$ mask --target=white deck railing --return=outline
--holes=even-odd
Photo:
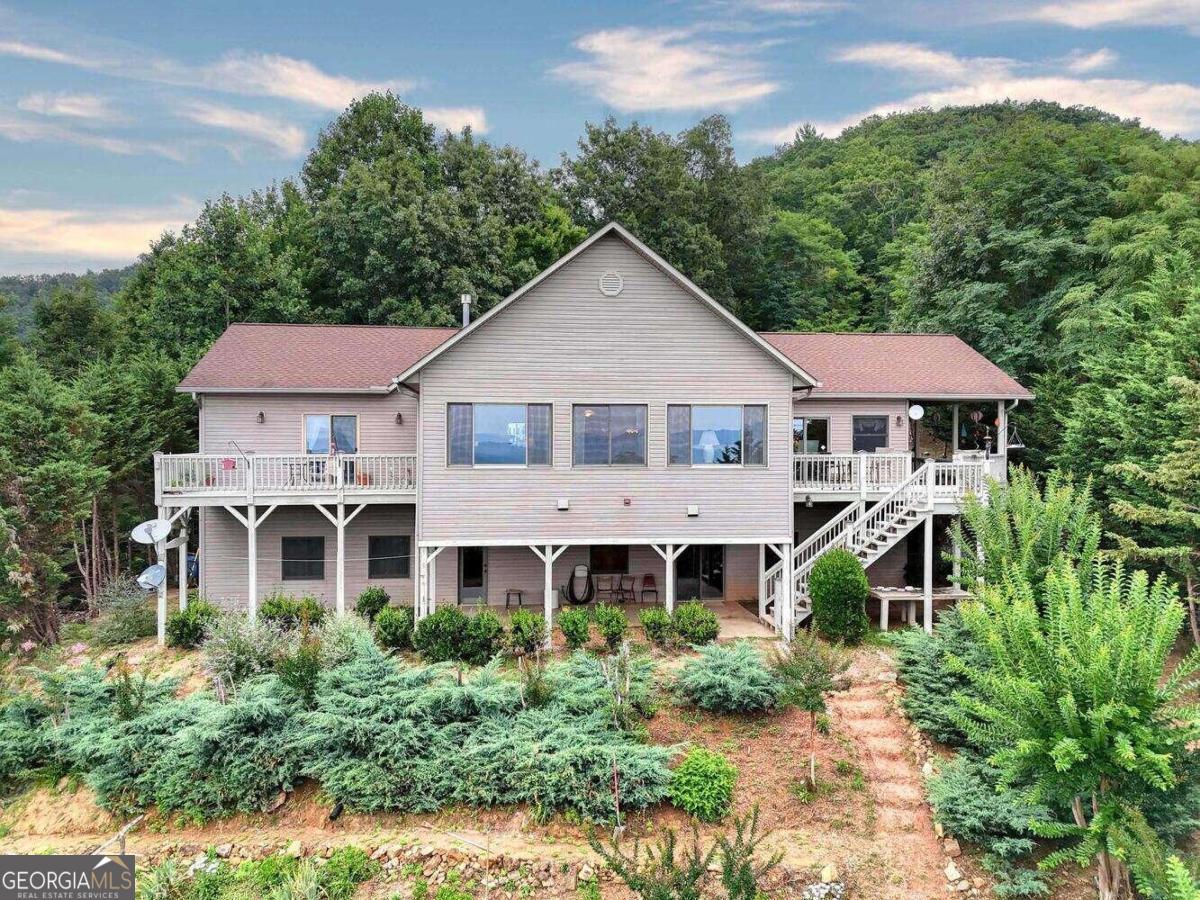
[[[876,492],[889,490],[907,478],[912,473],[913,457],[905,453],[851,453],[847,454],[798,454],[794,456],[796,490],[811,492]]]
[[[299,454],[226,453],[162,455],[156,458],[156,486],[160,495],[233,495],[249,497],[294,494],[298,495],[337,492],[352,494],[416,492],[417,462],[415,454],[341,454],[331,455]]]

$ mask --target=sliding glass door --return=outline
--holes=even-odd
[[[708,600],[721,600],[724,596],[724,545],[690,545],[679,557],[676,562],[676,585],[675,594],[677,603],[693,599]]]

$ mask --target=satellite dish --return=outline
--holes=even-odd
[[[145,569],[136,579],[139,586],[148,591],[151,591],[157,588],[165,581],[167,573],[164,565],[158,564],[154,564]]]
[[[171,530],[171,522],[164,519],[151,519],[141,523],[132,530],[131,537],[140,544],[155,544],[166,539]]]
[[[912,404],[908,410],[908,417],[914,422],[922,419],[925,412],[924,407],[919,404]]]

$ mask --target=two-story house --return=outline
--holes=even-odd
[[[254,612],[262,597],[273,591],[315,595],[340,612],[366,584],[378,584],[421,617],[443,604],[537,605],[550,624],[571,574],[584,565],[601,597],[673,605],[677,598],[738,605],[786,635],[807,612],[807,573],[823,551],[842,545],[859,554],[876,584],[903,584],[912,546],[920,546],[925,625],[931,625],[935,519],[956,514],[966,492],[982,493],[986,474],[1005,475],[1008,409],[1031,393],[955,337],[940,335],[756,333],[620,226],[611,223],[485,314],[459,329],[357,326],[239,324],[229,327],[180,385],[199,405],[199,453],[155,457],[156,497],[160,515],[186,528],[196,512],[201,595]],[[951,436],[939,459],[915,457],[921,405],[952,408]],[[160,590],[160,621],[166,612],[165,584]],[[960,435],[980,446],[960,451]]]

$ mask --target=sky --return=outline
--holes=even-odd
[[[584,123],[614,116],[675,133],[713,112],[730,117],[740,160],[768,153],[808,122],[831,136],[870,113],[1009,99],[1093,105],[1172,135],[1200,139],[1200,0],[749,0],[680,0],[594,3],[474,0],[315,2],[133,0],[41,3],[0,1],[0,275],[83,270],[128,264],[165,230],[179,230],[210,197],[245,193],[295,175],[317,134],[351,99],[371,90],[390,89],[441,128],[471,128],[491,141],[516,145],[548,167],[574,149]]]

